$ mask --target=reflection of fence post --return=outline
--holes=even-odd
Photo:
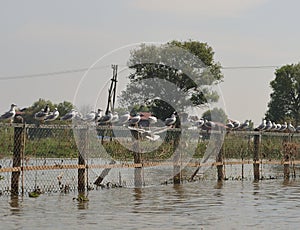
[[[15,127],[14,128],[14,141],[13,160],[13,167],[21,167],[21,161],[24,151],[24,133],[25,127],[23,126],[17,126]],[[12,172],[11,183],[11,194],[13,195],[17,195],[19,192],[19,183],[20,175],[21,171],[20,170]]]
[[[86,171],[85,166],[86,164],[85,159],[87,148],[87,141],[88,143],[87,137],[88,129],[84,127],[79,130],[79,143],[78,162],[79,167],[78,170],[78,193],[85,192],[86,178]]]
[[[260,176],[259,167],[259,152],[260,140],[260,136],[261,138],[260,134],[255,134],[254,137],[254,145],[253,162],[254,179],[255,181],[259,180]]]

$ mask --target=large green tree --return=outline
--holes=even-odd
[[[175,110],[179,112],[185,111],[190,106],[201,106],[211,102],[217,102],[219,97],[216,91],[212,89],[212,86],[217,84],[222,81],[223,77],[220,64],[214,61],[214,51],[208,44],[190,40],[184,42],[176,41],[172,41],[166,44],[160,45],[148,45],[142,44],[139,48],[132,51],[128,64],[131,71],[129,78],[130,82],[119,98],[122,106],[131,106],[135,104],[142,104],[152,98],[157,98],[154,103],[150,104],[152,110],[160,119],[164,119],[168,116]]]
[[[275,75],[276,75],[275,79],[270,82],[270,86],[273,91],[270,96],[270,101],[268,104],[268,110],[266,113],[266,118],[276,122],[282,122],[288,120],[294,122],[297,126],[300,121],[300,63],[296,64],[292,64],[283,66],[275,71]]]

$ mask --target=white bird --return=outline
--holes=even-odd
[[[204,124],[204,122],[205,122],[203,118],[199,118],[201,119],[197,119],[195,122],[195,124],[197,128],[201,128]]]
[[[225,126],[226,128],[230,130],[234,129],[235,126],[234,125],[230,119],[229,119],[226,125]]]
[[[156,117],[152,115],[148,117],[149,124],[153,124],[157,123],[157,117]]]
[[[17,106],[15,104],[11,104],[11,106],[10,110],[5,113],[1,115],[0,120],[9,121],[11,123],[12,123],[15,116],[16,115],[16,111],[15,110]]]
[[[113,113],[112,115],[111,111],[107,111],[107,113],[100,118],[98,122],[100,122],[97,124],[102,125],[107,125],[111,122],[113,118]]]
[[[269,119],[266,123],[266,125],[264,129],[266,131],[270,131],[268,130],[272,129],[273,124],[272,123]]]
[[[67,113],[62,117],[61,116],[61,120],[68,121],[69,120],[73,120],[78,114],[78,112],[74,109],[71,110],[71,111]]]
[[[205,130],[210,130],[215,128],[216,126],[216,125],[213,121],[209,121],[205,119],[205,122],[203,127],[201,128]]]
[[[153,130],[146,130],[141,128],[129,127],[131,126],[127,127],[131,130],[133,130],[139,133],[139,136],[142,138],[146,138],[152,141],[156,141],[160,139],[161,138],[158,134],[165,132],[172,127],[170,126],[160,127]]]
[[[119,117],[119,122],[120,124],[124,124],[128,122],[130,118],[130,113],[128,110],[127,112]]]
[[[95,121],[96,116],[96,112],[92,111],[90,113],[86,114],[84,118],[82,119],[85,121],[90,122]]]
[[[266,120],[263,120],[262,122],[255,130],[261,131],[265,129],[266,125]]]
[[[287,126],[287,122],[284,122],[283,126],[282,124],[280,130],[278,130],[282,132],[286,130],[288,125]]]
[[[241,124],[239,128],[240,130],[244,130],[248,128],[249,128],[250,122],[249,120],[245,120],[245,122]]]
[[[171,116],[171,117],[165,119],[165,122],[164,122],[166,126],[173,126],[174,125],[176,121],[176,117],[177,113],[175,110],[172,115]]]
[[[232,120],[232,122],[234,126],[233,130],[234,129],[238,129],[240,126],[240,122],[237,120]]]
[[[104,111],[102,109],[98,109],[95,117],[95,122],[99,122],[99,121],[103,115],[102,112]]]
[[[300,126],[297,126],[296,128],[296,132],[300,132]]]
[[[113,112],[112,116],[111,123],[117,123],[119,121],[119,117],[118,112]]]
[[[59,112],[57,108],[55,108],[53,112],[49,113],[50,114],[45,117],[45,121],[53,121],[58,118],[59,114]]]
[[[134,126],[138,125],[139,121],[140,121],[141,117],[139,113],[136,114],[136,115],[130,118],[128,122],[130,124],[128,125]]]
[[[42,108],[39,112],[35,113],[34,118],[39,121],[44,121],[44,120],[48,115],[50,111],[49,105],[47,104],[43,110]]]

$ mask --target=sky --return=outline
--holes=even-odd
[[[135,44],[151,42],[162,43],[174,40],[185,41],[189,39],[208,43],[215,52],[214,59],[223,66],[224,81],[219,85],[228,118],[243,121],[250,118],[257,126],[266,113],[271,91],[270,82],[275,78],[274,71],[284,65],[298,63],[300,59],[300,31],[297,24],[300,20],[300,2],[296,0],[225,0],[159,0],[71,1],[2,1],[0,11],[0,113],[5,113],[13,102],[21,108],[30,106],[40,98],[59,103],[65,101],[75,102],[78,95],[94,102],[101,100],[106,101],[103,91],[107,90],[111,76],[111,64],[118,64],[121,72],[126,68],[125,51]],[[97,98],[92,98],[83,92],[83,83],[91,72],[98,77],[88,84],[96,89]],[[87,73],[84,69],[92,66],[99,68]]]

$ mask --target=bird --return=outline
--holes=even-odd
[[[261,131],[265,129],[266,125],[266,120],[263,119],[261,124],[256,128],[254,129],[257,131]]]
[[[176,121],[176,117],[177,113],[178,112],[174,111],[171,116],[172,117],[166,118],[164,122],[166,126],[173,126],[174,125]]]
[[[126,113],[120,116],[119,115],[119,119],[118,123],[124,125],[125,124],[129,121],[130,117],[130,113],[128,110]]]
[[[151,114],[148,118],[149,124],[153,124],[157,123],[157,117],[156,117],[152,115]]]
[[[102,109],[98,109],[95,117],[95,122],[99,122],[100,118],[103,116],[102,112],[104,111]]]
[[[232,125],[233,123],[234,127],[233,129],[238,129],[240,126],[240,122],[237,120],[232,120]]]
[[[59,114],[59,112],[57,108],[55,108],[53,112],[50,113],[46,116],[44,120],[47,121],[53,121],[58,118]]]
[[[141,116],[138,112],[136,115],[131,117],[128,121],[128,124],[131,126],[137,126],[141,118]]]
[[[226,125],[225,124],[226,129],[230,130],[234,129],[235,126],[234,125],[230,119],[229,119]]]
[[[61,120],[66,121],[74,119],[78,114],[78,113],[75,109],[71,109],[71,111],[67,113],[62,117],[61,116]]]
[[[48,104],[43,108],[45,109],[41,109],[39,112],[35,113],[34,118],[39,121],[43,122],[46,117],[46,115],[47,117],[50,111],[49,105]]]
[[[119,119],[119,117],[118,112],[113,112],[112,116],[111,123],[117,123]]]
[[[6,121],[10,121],[8,122],[12,123],[14,118],[16,114],[16,109],[17,105],[13,103],[12,105],[11,103],[11,107],[10,110],[5,113],[1,115],[0,120]]]
[[[284,132],[287,128],[288,124],[287,126],[287,122],[284,122],[283,126],[282,124],[281,127],[279,131]]]
[[[296,128],[296,132],[299,133],[300,132],[300,128],[299,124]]]
[[[139,133],[139,137],[144,138],[146,138],[151,141],[156,141],[160,139],[161,138],[159,134],[165,132],[169,129],[171,128],[171,126],[157,127],[156,129],[152,130],[147,130],[140,128],[138,128],[130,126],[128,128],[131,130],[135,131]]]
[[[113,118],[113,113],[112,115],[111,111],[107,111],[106,114],[101,117],[98,122],[99,125],[107,125],[111,122]]]
[[[198,128],[202,128],[202,126],[203,126],[205,121],[204,120],[203,118],[199,118],[201,119],[197,119],[195,122],[196,127]]]
[[[84,121],[89,122],[95,121],[96,116],[96,112],[94,111],[89,112],[91,113],[86,114],[84,118],[83,119]]]
[[[209,121],[206,119],[205,118],[205,122],[202,128],[203,130],[207,130],[207,131],[215,128],[216,126],[215,122],[211,121]]]
[[[269,119],[266,123],[266,125],[264,129],[266,131],[268,131],[272,129],[273,124]]]
[[[245,130],[249,128],[250,122],[249,120],[245,120],[245,122],[240,125],[239,129],[241,130]]]

